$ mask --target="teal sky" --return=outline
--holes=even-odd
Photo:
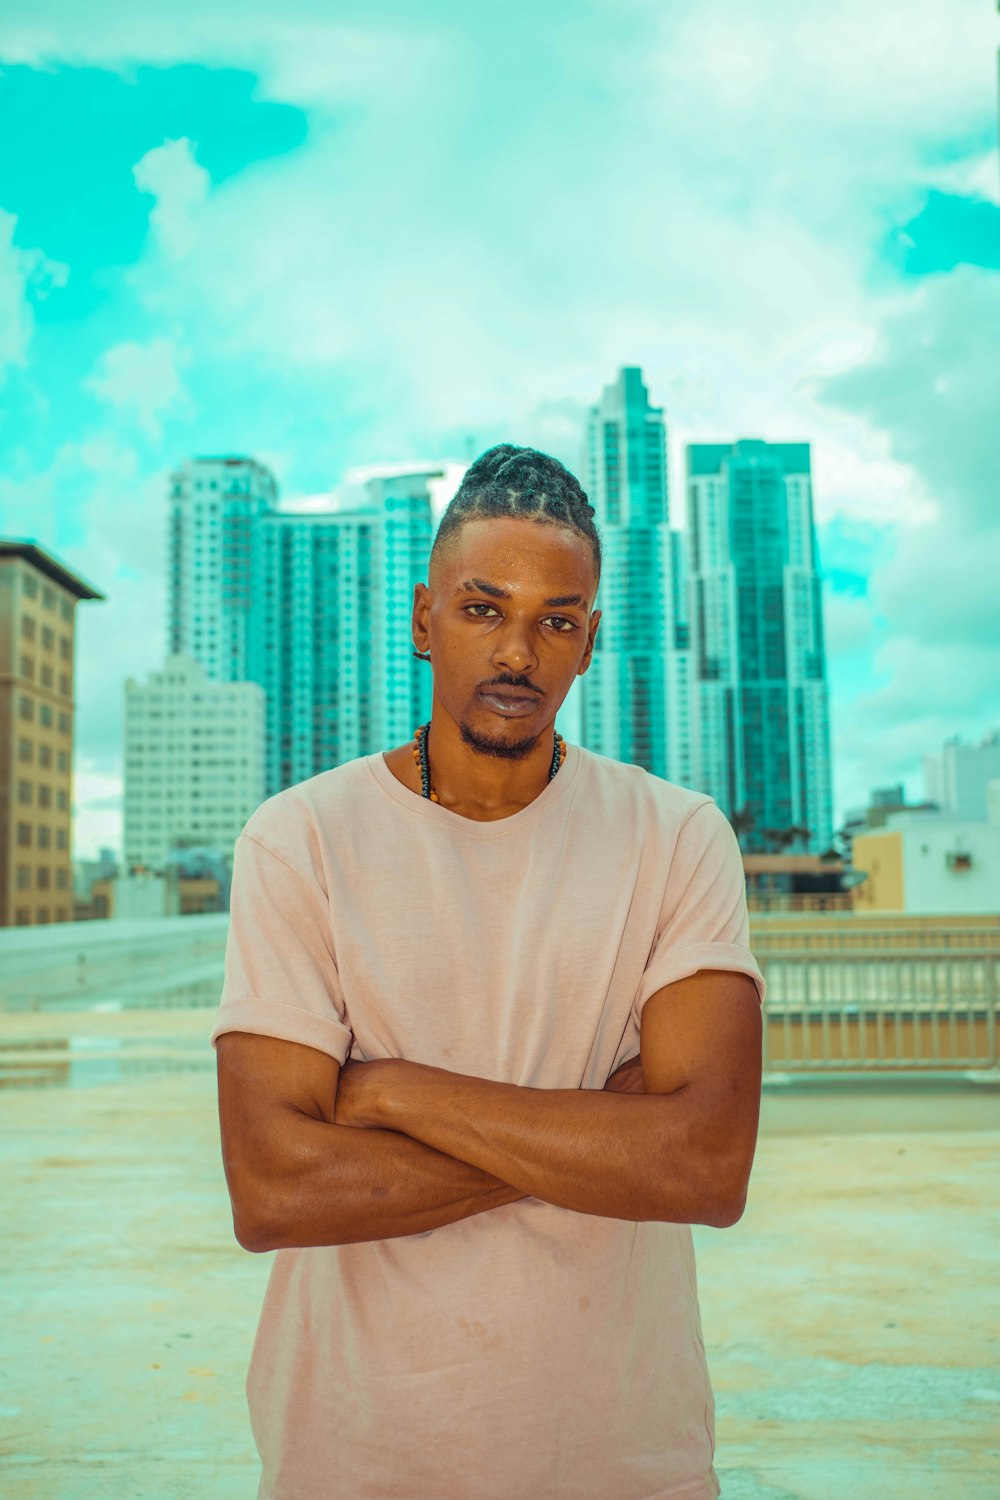
[[[683,522],[683,444],[748,436],[812,442],[832,695],[836,814],[866,800],[870,787],[900,780],[919,797],[921,757],[955,732],[972,739],[1000,720],[997,480],[1000,458],[995,361],[1000,322],[995,12],[985,0],[813,4],[627,0],[398,4],[173,4],[160,15],[120,4],[40,0],[0,30],[0,534],[35,537],[109,596],[79,610],[76,854],[119,843],[123,679],[158,667],[164,646],[164,490],[168,468],[194,452],[247,451],[273,466],[285,496],[331,490],[354,463],[469,454],[501,439],[537,443],[576,468],[585,407],[622,364],[640,364],[669,424],[673,520]]]

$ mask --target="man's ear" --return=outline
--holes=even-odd
[[[598,627],[603,611],[593,611],[588,627],[588,644],[577,675],[581,675],[587,671],[591,661]]]
[[[421,653],[426,653],[428,648],[427,619],[433,595],[428,586],[418,582],[414,587],[414,595],[411,619],[411,636],[415,649]]]

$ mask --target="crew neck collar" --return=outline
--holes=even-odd
[[[565,760],[555,777],[549,781],[535,799],[517,812],[503,818],[486,821],[474,820],[455,813],[407,788],[395,776],[385,761],[383,751],[378,751],[363,758],[380,788],[402,807],[415,816],[422,818],[444,830],[451,830],[459,836],[481,840],[494,840],[507,837],[534,822],[547,810],[563,800],[569,793],[576,779],[581,761],[580,749],[576,744],[567,743]]]

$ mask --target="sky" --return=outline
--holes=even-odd
[[[749,437],[811,443],[830,688],[835,826],[876,787],[901,782],[911,800],[923,796],[922,757],[953,735],[975,741],[1000,721],[1000,505],[1000,178],[997,148],[997,12],[990,0],[758,0],[574,0],[405,3],[401,0],[172,1],[171,5],[35,0],[0,17],[0,535],[34,539],[108,597],[78,606],[74,856],[120,847],[124,680],[160,668],[165,648],[166,482],[171,468],[194,453],[248,453],[272,467],[285,498],[333,490],[354,464],[473,455],[498,440],[538,445],[578,470],[585,412],[622,365],[639,365],[668,425],[672,522],[684,525],[684,445]]]

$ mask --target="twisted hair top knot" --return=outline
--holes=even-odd
[[[566,526],[586,537],[592,548],[596,573],[599,580],[602,560],[601,541],[594,521],[595,511],[578,481],[557,459],[536,449],[504,443],[486,450],[467,469],[460,486],[443,515],[432,549],[432,559],[465,522],[474,519],[502,517],[522,517],[540,522]]]

